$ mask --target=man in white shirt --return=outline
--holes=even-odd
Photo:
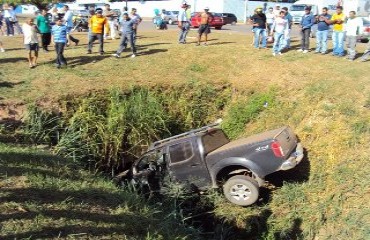
[[[273,52],[273,56],[276,56],[276,54],[282,55],[281,51],[284,47],[284,36],[285,32],[288,27],[288,20],[285,19],[286,13],[285,11],[280,11],[280,16],[275,19],[274,23],[270,32],[270,36],[274,34],[274,41]],[[274,33],[275,30],[275,35]]]
[[[266,14],[266,20],[268,31],[269,32],[270,32],[275,19],[275,15],[273,11],[273,9],[271,6],[268,10],[268,12]]]
[[[142,19],[138,13],[137,15],[137,10],[136,8],[132,8],[130,16],[129,16],[131,20],[133,20],[136,24],[136,28],[134,30],[133,36],[134,42],[136,45],[137,32],[138,26],[142,21]]]
[[[346,32],[347,52],[348,52],[347,57],[350,61],[353,61],[356,55],[356,49],[357,37],[362,35],[363,33],[363,22],[361,18],[356,17],[356,12],[354,11],[350,11],[349,13],[349,17],[344,27],[344,31]]]
[[[187,9],[188,11],[189,6],[187,3],[183,3],[181,7],[183,9],[179,11],[178,18],[178,26],[180,30],[179,39],[179,43],[181,44],[185,44],[186,42],[186,37],[189,31],[190,27],[190,20],[188,16]]]
[[[273,12],[275,16],[275,18],[276,18],[280,17],[280,13],[281,9],[280,10],[280,5],[276,5],[274,10],[273,11]]]
[[[73,13],[69,10],[69,6],[68,5],[64,5],[63,9],[65,13],[63,19],[67,28],[67,33],[68,37],[67,42],[68,40],[68,39],[75,43],[75,45],[78,45],[79,41],[79,40],[74,38],[71,34],[73,27]],[[67,43],[67,47],[69,45],[68,41]]]
[[[39,50],[37,32],[37,28],[34,22],[33,18],[28,18],[22,27],[24,44],[26,49],[28,52],[28,56],[29,66],[30,68],[34,68],[37,64],[38,50]],[[34,52],[34,55],[32,55],[32,52]]]
[[[15,18],[14,20],[15,14],[12,8],[8,4],[4,4],[3,7],[3,11],[4,11],[3,15],[5,20],[6,26],[6,36],[13,36],[14,34],[14,26]]]

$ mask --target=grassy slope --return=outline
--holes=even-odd
[[[207,47],[184,46],[175,44],[176,34],[172,32],[147,32],[139,42],[142,47],[141,52],[150,54],[134,59],[122,59],[118,60],[105,57],[93,63],[94,56],[79,55],[85,52],[85,46],[66,51],[66,55],[70,60],[71,68],[55,72],[51,63],[39,66],[36,71],[25,69],[27,64],[18,58],[25,56],[23,50],[9,51],[1,61],[2,82],[8,82],[0,90],[3,102],[31,101],[40,97],[46,99],[55,98],[66,93],[76,93],[116,86],[124,88],[133,83],[149,85],[158,84],[164,85],[196,79],[202,81],[221,83],[231,83],[236,97],[239,91],[258,92],[264,91],[274,86],[278,94],[278,101],[261,114],[258,119],[247,126],[245,135],[288,124],[294,127],[308,152],[308,161],[293,172],[275,176],[271,181],[276,186],[267,191],[257,206],[249,208],[238,208],[221,200],[215,211],[217,215],[237,222],[238,227],[248,228],[251,222],[259,226],[258,231],[259,238],[293,238],[297,236],[309,239],[317,236],[321,239],[369,239],[370,220],[369,191],[370,181],[366,173],[368,159],[370,159],[368,144],[370,140],[370,89],[369,81],[370,69],[367,63],[353,63],[329,56],[305,55],[292,51],[281,57],[273,58],[270,51],[264,50],[254,51],[250,46],[250,39],[240,35],[213,33],[214,45]],[[39,58],[41,63],[54,58],[53,52]],[[107,52],[116,50],[118,42],[106,45]],[[4,42],[10,47],[20,47],[19,42]],[[35,220],[33,216],[23,221]],[[289,180],[283,184],[282,180]]]
[[[55,238],[112,239],[168,239],[177,236],[179,240],[187,236],[192,236],[192,232],[176,224],[176,221],[171,221],[171,217],[163,212],[160,207],[149,206],[142,198],[133,193],[121,191],[111,181],[82,170],[76,165],[64,159],[56,157],[45,151],[19,146],[12,146],[0,144],[0,214],[1,226],[0,239],[47,238]]]

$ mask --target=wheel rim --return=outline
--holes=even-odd
[[[249,187],[243,184],[234,184],[230,189],[230,196],[236,200],[239,201],[243,200],[244,201],[249,199],[252,193],[252,192]]]

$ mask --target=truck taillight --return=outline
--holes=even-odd
[[[284,155],[283,149],[282,148],[279,142],[276,141],[271,144],[271,148],[273,152],[276,157],[283,157]]]

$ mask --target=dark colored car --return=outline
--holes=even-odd
[[[212,188],[223,188],[224,195],[230,202],[242,206],[250,205],[257,201],[259,194],[259,187],[264,185],[265,176],[280,170],[286,170],[294,168],[304,158],[303,147],[290,127],[284,127],[270,131],[233,141],[230,141],[223,131],[214,124],[153,143],[147,152],[135,162],[132,168],[123,174],[136,184],[147,184],[152,192],[158,192],[163,184],[164,175],[169,176],[171,180],[184,183],[189,183],[194,187],[200,190],[204,190]]]
[[[237,18],[234,14],[230,13],[221,13],[221,15],[223,19],[224,25],[228,24],[235,25],[237,22]]]
[[[220,30],[224,24],[223,21],[222,15],[218,13],[212,13],[213,17],[213,19],[210,23],[210,26],[215,28],[216,29]],[[195,28],[198,28],[200,25],[201,17],[201,13],[192,13],[191,22],[191,26]]]

